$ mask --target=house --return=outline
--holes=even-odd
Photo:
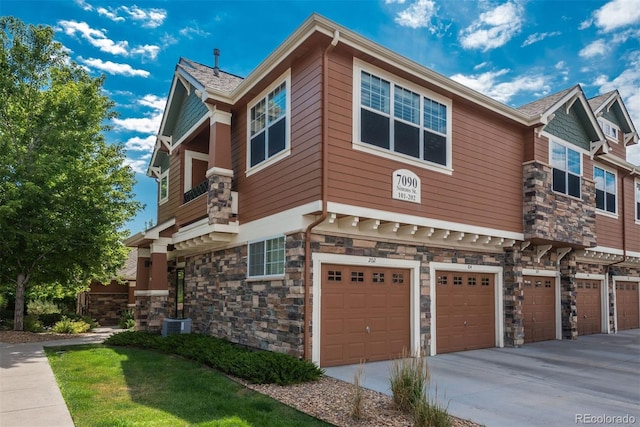
[[[137,261],[138,259],[137,249],[133,249],[129,254],[126,262],[122,269],[118,271],[117,277],[112,279],[108,284],[93,281],[87,291],[79,293],[77,299],[77,313],[88,316],[94,319],[102,326],[117,325],[120,319],[121,313],[124,311],[135,308],[135,301],[134,292],[136,284]]]
[[[481,348],[525,345],[533,341],[578,338],[583,335],[638,327],[638,286],[640,282],[640,170],[625,160],[625,148],[638,142],[637,132],[617,90],[589,100],[579,85],[516,109],[474,91],[314,13],[245,79],[220,70],[217,50],[214,68],[182,58],[177,65],[148,173],[158,181],[158,225],[133,236],[126,243],[138,249],[136,328],[158,332],[165,317],[190,317],[195,331],[225,337],[233,342],[307,358],[326,366],[396,358],[403,348],[435,354]]]

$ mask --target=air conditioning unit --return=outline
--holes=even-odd
[[[178,334],[187,334],[191,333],[191,327],[192,321],[190,318],[182,319],[178,319],[164,318],[162,325],[162,329],[161,333],[164,338],[169,335]]]

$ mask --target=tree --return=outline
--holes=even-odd
[[[123,164],[124,150],[121,145],[106,144],[104,136],[105,125],[114,115],[113,102],[101,92],[105,77],[93,78],[82,68],[70,61],[62,45],[54,40],[54,31],[49,27],[26,25],[14,17],[1,17],[0,24],[2,46],[0,56],[0,284],[15,289],[15,307],[14,330],[23,330],[24,292],[30,284],[60,283],[70,286],[93,278],[108,282],[125,260],[126,248],[121,244],[127,233],[123,226],[141,207],[133,198],[134,172]]]

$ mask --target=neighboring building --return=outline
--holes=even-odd
[[[111,326],[118,325],[121,313],[124,311],[135,308],[135,301],[134,292],[136,284],[136,275],[138,254],[137,249],[133,249],[130,253],[124,267],[118,272],[117,277],[112,280],[109,284],[105,284],[98,282],[92,282],[88,291],[78,294],[77,309],[78,314],[86,315],[96,320],[101,326]]]
[[[395,358],[404,349],[432,354],[491,347],[519,346],[532,341],[563,339],[638,327],[638,288],[640,272],[640,178],[637,167],[625,161],[625,148],[638,142],[638,135],[617,90],[588,101],[579,85],[515,110],[376,44],[320,16],[312,15],[244,80],[219,69],[217,52],[214,68],[183,59],[179,60],[148,173],[159,181],[158,225],[131,237],[126,244],[139,248],[136,295],[136,328],[159,331],[164,317],[190,317],[195,331],[228,338],[234,342],[308,358],[325,366]]]

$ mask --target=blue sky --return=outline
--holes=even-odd
[[[316,12],[374,41],[440,73],[511,106],[518,106],[580,83],[588,98],[618,88],[636,127],[640,129],[640,0],[531,0],[467,1],[463,0],[293,1],[178,1],[2,0],[0,14],[15,16],[28,23],[47,25],[56,28],[56,38],[67,48],[72,59],[86,67],[93,75],[106,74],[104,89],[115,102],[119,117],[112,122],[113,130],[106,134],[107,141],[127,145],[127,161],[137,172],[136,198],[147,206],[128,226],[133,233],[143,230],[146,222],[156,220],[156,182],[145,174],[168,94],[175,65],[181,56],[213,66],[213,47],[221,49],[220,68],[244,78],[312,13]],[[627,158],[640,165],[640,147],[636,146]]]

